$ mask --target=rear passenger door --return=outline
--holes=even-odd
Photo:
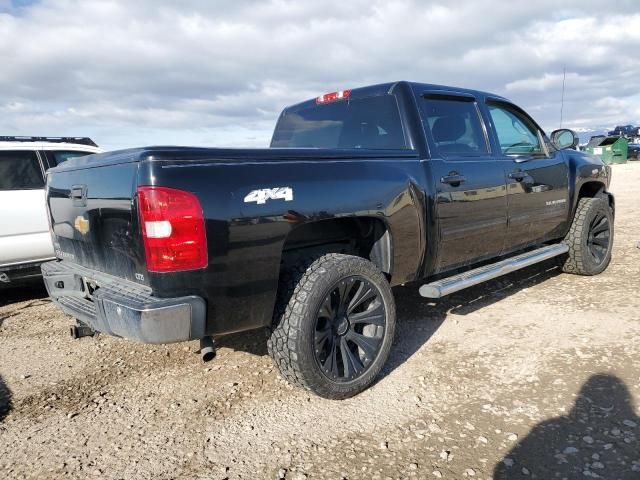
[[[45,202],[43,166],[37,152],[26,150],[0,151],[0,266],[23,263],[52,258],[53,250],[46,213]]]
[[[542,131],[532,119],[518,107],[504,101],[488,99],[487,104],[487,112],[495,134],[494,140],[499,151],[506,163],[508,212],[508,234],[504,252],[519,250],[557,237],[564,232],[569,214],[568,166],[562,152],[554,149],[547,141]]]
[[[434,92],[425,94],[421,100],[421,110],[424,127],[430,147],[431,157],[429,163],[435,195],[435,208],[439,239],[426,239],[435,243],[436,251],[435,274],[502,254],[507,230],[507,210],[504,159],[492,153],[488,136],[476,99],[468,94]]]

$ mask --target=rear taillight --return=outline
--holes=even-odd
[[[198,198],[190,192],[164,187],[142,186],[137,191],[141,226],[148,270],[154,272],[168,272],[206,268],[208,261],[208,257],[205,226],[203,212]]]

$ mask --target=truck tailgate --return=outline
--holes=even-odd
[[[53,169],[48,173],[47,190],[47,202],[53,234],[54,249],[57,257],[66,261],[140,283],[147,276],[139,273],[144,270],[144,255],[141,247],[137,216],[134,207],[138,162],[98,165],[90,168],[68,169]]]

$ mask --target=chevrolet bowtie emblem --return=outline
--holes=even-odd
[[[87,234],[89,230],[90,226],[89,221],[88,219],[84,218],[84,216],[77,216],[75,220],[74,225],[75,229],[83,235]]]

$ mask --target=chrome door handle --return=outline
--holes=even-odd
[[[456,174],[451,174],[453,175],[449,175],[442,177],[441,178],[441,183],[445,184],[449,184],[453,186],[457,186],[466,181],[466,179],[464,176]]]

